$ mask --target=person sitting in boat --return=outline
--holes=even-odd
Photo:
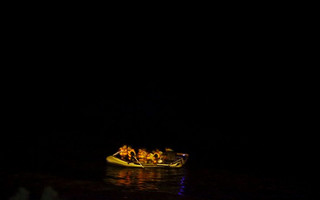
[[[128,152],[127,145],[123,145],[123,146],[119,148],[119,153],[122,160],[126,160],[127,158]]]
[[[128,157],[129,161],[134,162],[136,159],[136,153],[134,149],[129,146],[128,149]]]
[[[176,160],[176,154],[173,149],[169,148],[165,148],[165,152],[163,158],[164,156],[165,162],[172,162]]]
[[[139,162],[144,163],[146,163],[147,159],[146,161],[147,157],[147,153],[148,154],[146,150],[144,149],[139,149],[138,152],[138,158]]]
[[[149,154],[148,152],[146,159],[148,164],[149,163],[153,163],[154,157],[153,153],[151,152]]]
[[[164,159],[164,157],[163,152],[159,150],[158,152],[160,156],[159,155],[158,163],[163,163]]]
[[[162,160],[162,154],[163,154],[159,149],[155,149],[157,150],[153,151],[153,156],[154,154],[153,158],[154,156],[153,163],[155,164],[164,162]]]

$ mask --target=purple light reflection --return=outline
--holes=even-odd
[[[185,180],[185,176],[183,176],[180,181],[180,188],[178,194],[178,195],[183,196],[185,191],[184,192],[185,186],[184,182]]]

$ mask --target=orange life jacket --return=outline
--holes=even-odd
[[[128,156],[130,160],[132,157],[132,152],[134,157],[135,155],[136,157],[136,153],[134,149],[132,149],[128,151]]]
[[[144,151],[140,151],[139,150],[138,155],[139,160],[141,158],[142,159],[146,157],[145,152]]]
[[[147,160],[153,160],[154,159],[153,154],[154,153],[148,153],[147,156]]]
[[[159,152],[155,152],[154,155],[154,156],[156,159],[160,159],[160,155],[161,156]]]
[[[147,152],[143,150],[141,151],[139,151],[138,154],[138,158],[140,162],[145,162],[147,156]]]
[[[119,149],[120,153],[120,157],[121,155],[122,157],[127,155],[128,153],[126,148],[120,147]]]

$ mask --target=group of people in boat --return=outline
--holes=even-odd
[[[150,152],[143,148],[138,149],[138,153],[136,153],[135,149],[130,146],[124,145],[121,147],[120,147],[118,152],[116,153],[119,154],[121,159],[130,162],[139,162],[142,164],[160,164],[164,162],[169,157],[166,155],[171,154],[167,152],[173,152],[173,150],[169,148],[166,148],[164,153],[158,149],[156,149]]]

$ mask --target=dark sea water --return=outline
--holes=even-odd
[[[54,199],[74,200],[105,199],[148,199],[243,199],[247,200],[256,199],[311,199],[306,182],[294,178],[277,176],[255,174],[248,172],[236,170],[210,167],[190,162],[184,168],[178,169],[156,168],[137,169],[133,168],[125,168],[108,165],[104,159],[82,161],[69,159],[65,160],[62,159],[58,162],[33,165],[24,165],[22,162],[20,167],[6,168],[1,171],[1,199],[22,199],[23,195],[35,200]]]

